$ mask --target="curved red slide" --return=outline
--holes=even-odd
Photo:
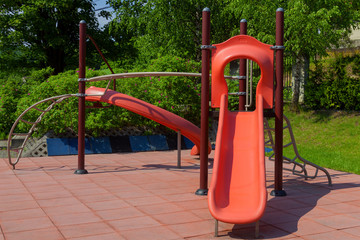
[[[257,95],[257,109],[253,112],[230,112],[228,109],[228,99],[226,94],[222,94],[221,98],[219,122],[217,135],[212,178],[208,194],[208,201],[211,214],[217,219],[223,222],[244,224],[258,221],[263,214],[266,206],[267,194],[265,180],[264,143],[263,108],[263,100],[262,95]]]
[[[121,107],[155,121],[175,131],[181,131],[181,134],[191,140],[195,145],[191,151],[191,155],[198,155],[200,152],[200,130],[197,126],[183,118],[177,115],[166,110],[146,102],[122,93],[117,92],[112,90],[107,90],[103,96],[86,96],[86,101],[96,101],[103,102],[115,105]],[[86,90],[86,94],[91,94],[89,95],[97,94],[102,95],[106,89],[92,86]],[[210,143],[208,152],[210,153],[211,149]]]
[[[245,35],[238,35],[222,43],[214,45],[216,47],[212,52],[212,107],[220,108],[219,122],[217,135],[212,178],[208,194],[208,200],[210,212],[215,219],[225,222],[239,224],[244,224],[258,221],[263,214],[266,206],[267,196],[265,176],[264,133],[263,112],[264,108],[272,109],[273,103],[273,95],[274,55],[270,45],[265,44],[252,37]],[[256,110],[252,112],[229,112],[228,107],[228,87],[224,77],[224,69],[229,62],[236,59],[250,59],[256,62],[261,70],[261,76],[256,89]]]

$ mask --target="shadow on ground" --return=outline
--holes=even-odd
[[[289,190],[288,195],[289,196],[272,198],[267,203],[267,208],[263,216],[260,221],[260,234],[258,239],[272,239],[285,237],[299,231],[299,220],[316,207],[321,199],[332,191],[337,190],[351,188],[356,188],[360,187],[360,184],[348,183],[343,183],[335,184],[330,188],[326,184],[308,183],[301,180],[296,180],[292,179],[284,182],[284,186],[287,186]],[[255,223],[243,225],[235,225],[230,232],[220,232],[218,237],[228,239],[228,238],[237,239],[255,239]]]

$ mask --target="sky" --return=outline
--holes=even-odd
[[[106,4],[106,1],[108,0],[93,0],[94,4],[94,6],[95,10],[109,6],[109,4]],[[98,17],[99,22],[99,26],[102,27],[107,23],[110,21],[105,19],[106,18]],[[107,8],[109,9],[103,9],[105,10],[112,11],[112,8]],[[97,14],[101,11],[96,11],[96,15]]]

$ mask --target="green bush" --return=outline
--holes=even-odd
[[[196,124],[200,123],[200,78],[186,77],[142,77],[144,78],[124,79],[120,79],[116,81],[117,91],[121,92],[163,108],[176,114]],[[128,126],[145,126],[151,128],[159,127],[158,123],[126,110],[115,106],[111,106],[107,108],[98,109],[92,108],[86,110],[86,128],[88,133],[95,136],[106,130]],[[20,114],[27,108],[33,104],[43,99],[54,96],[78,92],[78,76],[76,71],[72,70],[53,76],[42,82],[32,86],[31,90],[31,94],[24,94],[17,105],[16,116]],[[51,112],[46,114],[37,128],[37,134],[43,134],[49,131],[59,134],[69,130],[77,132],[78,100],[75,96],[56,105]],[[153,72],[157,71],[190,72],[199,72],[200,67],[200,63],[172,56],[167,56],[152,61],[150,65],[145,68],[135,68],[128,72]],[[109,70],[96,70],[88,69],[86,77],[88,78],[101,75],[109,74]],[[31,121],[35,121],[40,112],[34,110],[28,113],[26,120]],[[88,83],[87,88],[91,85],[102,87],[106,87],[107,81]],[[18,131],[24,132],[29,129],[29,124],[20,123]],[[45,110],[48,104],[42,104],[41,108]],[[125,72],[121,69],[114,69],[115,72]],[[87,103],[88,106],[93,103]]]
[[[359,72],[356,71],[358,65],[354,64],[359,60],[359,56],[349,57],[338,56],[334,59],[315,62],[315,67],[310,73],[310,77],[306,87],[305,98],[305,102],[308,107],[312,109],[327,109],[350,110],[360,110],[360,79]]]
[[[3,74],[0,80],[0,138],[6,138],[12,126],[18,115],[16,113],[18,106],[21,106],[21,99],[30,95],[32,91],[32,87],[38,85],[45,80],[51,74],[53,70],[51,68],[48,68],[37,71],[32,71],[28,77],[23,77],[27,75],[26,72],[19,72]]]

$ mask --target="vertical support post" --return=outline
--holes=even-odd
[[[181,131],[177,131],[177,166],[180,170],[181,166],[181,144],[182,146],[181,139]]]
[[[283,189],[283,53],[284,49],[278,46],[284,46],[284,11],[282,8],[278,8],[276,12],[276,46],[278,47],[276,50],[276,79],[275,102],[275,178],[274,189],[271,193],[272,196],[286,196],[286,193]]]
[[[259,219],[255,224],[255,239],[259,238],[259,234],[260,230],[259,226],[260,224],[259,223]]]
[[[246,59],[240,59],[239,64],[239,77],[240,75],[239,84],[239,92],[245,92],[246,90]],[[247,35],[247,23],[246,19],[242,19],[240,22],[240,35]],[[240,111],[244,111],[245,109],[246,101],[246,97],[245,95],[241,95],[240,97],[239,95],[239,109]]]
[[[207,195],[208,189],[208,139],[209,117],[209,83],[210,61],[210,49],[206,48],[202,48],[202,61],[201,92],[201,124],[200,159],[200,188],[196,191],[195,195]],[[204,8],[202,14],[202,45],[210,45],[210,8]]]
[[[218,221],[219,220],[215,219],[215,224],[214,228],[215,226],[214,233],[214,237],[218,237]]]
[[[86,174],[88,173],[85,167],[85,81],[83,81],[86,76],[86,23],[83,19],[79,26],[79,83],[78,118],[78,169],[73,173],[78,174]]]

